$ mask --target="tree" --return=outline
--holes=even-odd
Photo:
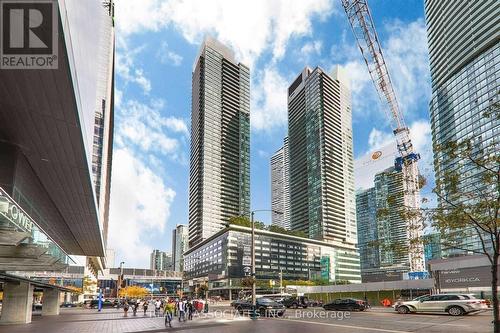
[[[456,249],[483,255],[487,257],[490,263],[492,300],[494,319],[494,333],[500,333],[500,320],[498,290],[498,283],[500,248],[500,142],[494,137],[474,137],[459,141],[450,141],[433,147],[435,155],[440,157],[441,161],[440,170],[433,193],[437,196],[439,203],[436,207],[412,209],[406,206],[402,216],[407,220],[414,218],[420,219],[439,233],[441,238],[441,243],[444,248]],[[482,122],[500,122],[500,107],[499,102],[491,105],[483,115]],[[463,240],[474,235],[480,242],[481,249],[468,248]],[[423,240],[418,239],[411,239],[410,245],[422,244]]]
[[[207,284],[203,284],[198,287],[198,291],[197,293],[199,298],[205,298],[207,293],[209,289]]]
[[[450,142],[436,149],[449,157],[462,162],[460,166],[446,171],[441,178],[436,181],[436,187],[434,191],[441,203],[438,209],[434,210],[432,216],[435,228],[439,231],[444,245],[450,247],[485,255],[489,260],[491,268],[491,286],[494,317],[494,332],[500,332],[500,323],[498,289],[498,262],[500,255],[500,144],[494,140],[489,143],[479,143],[472,140],[467,140],[460,142]],[[481,250],[464,248],[463,239],[471,235],[475,236],[480,240]]]
[[[82,287],[84,295],[85,294],[91,294],[96,292],[97,285],[97,281],[93,280],[90,276],[85,276],[83,279],[83,287]]]
[[[128,286],[119,290],[119,297],[139,298],[143,298],[144,297],[149,293],[147,289],[143,287],[132,285],[134,286]]]

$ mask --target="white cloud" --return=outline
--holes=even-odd
[[[273,1],[263,0],[248,1],[244,0],[221,0],[207,1],[185,0],[144,0],[140,1],[132,0],[122,0],[116,4],[117,27],[118,32],[126,36],[135,33],[139,33],[148,30],[157,31],[168,25],[172,25],[181,32],[185,39],[194,44],[199,44],[204,35],[212,34],[221,41],[234,49],[239,59],[251,67],[255,61],[265,50],[270,49],[275,59],[280,59],[284,54],[289,40],[293,37],[312,35],[312,19],[317,18],[321,20],[329,16],[334,10],[338,2],[331,0],[277,0]]]
[[[119,123],[117,129],[117,144],[123,146],[134,146],[139,147],[142,153],[158,153],[176,160],[181,160],[184,153],[181,149],[181,143],[177,138],[171,137],[169,133],[180,133],[186,136],[189,134],[187,126],[184,120],[176,117],[163,117],[159,111],[165,106],[163,100],[153,100],[150,105],[143,104],[135,100],[128,100],[120,110]]]
[[[419,172],[427,178],[432,183],[434,178],[431,130],[429,121],[420,119],[413,122],[410,126],[410,134],[412,142],[415,148],[415,152],[420,154],[421,158],[419,161]],[[397,152],[396,144],[394,135],[392,133],[379,130],[376,128],[372,128],[368,141],[368,150],[357,159],[356,159],[358,170],[361,166],[359,162],[362,161],[374,151],[387,147],[392,147],[392,151]],[[370,175],[366,174],[367,169],[362,172],[357,172],[357,177],[363,179],[356,179],[357,187],[367,188],[370,183],[372,185],[374,174],[382,170],[380,169],[373,169]],[[382,169],[390,166],[393,161],[387,161],[384,165]],[[389,152],[390,148],[386,151]]]
[[[114,167],[112,173],[112,181],[109,232],[109,246],[116,250],[119,257],[124,258],[128,267],[144,267],[146,263],[153,246],[140,237],[152,233],[162,233],[170,215],[170,208],[175,197],[175,191],[164,184],[163,180],[159,177],[148,167],[135,157],[133,152],[126,148],[119,148],[114,151]]]
[[[384,147],[390,144],[395,142],[394,137],[395,136],[390,133],[385,133],[375,128],[373,128],[370,133],[368,142],[369,150],[370,151]]]
[[[276,127],[285,126],[287,123],[287,91],[289,83],[287,79],[280,75],[280,74],[275,66],[269,66],[256,75],[257,80],[251,92],[252,98],[251,124],[253,129],[260,130],[264,130]]]
[[[422,18],[407,24],[397,20],[387,23],[382,27],[389,37],[381,42],[387,64],[398,100],[402,111],[408,120],[418,118],[413,116],[430,99],[430,82],[428,58],[428,52],[425,23]],[[386,107],[380,101],[358,48],[353,46],[355,42],[354,37],[343,34],[341,45],[332,46],[331,53],[335,61],[343,63],[351,79],[351,85],[354,116],[365,119],[368,114],[373,114],[389,123],[384,111]]]
[[[134,60],[135,56],[144,50],[144,46],[132,49],[129,49],[125,42],[122,39],[122,41],[117,48],[116,57],[116,73],[123,79],[126,84],[130,83],[134,83],[140,86],[145,94],[148,94],[151,90],[152,86],[150,80],[146,77],[142,68],[136,67]]]
[[[300,48],[300,53],[307,56],[310,55],[315,54],[317,55],[321,53],[321,49],[323,48],[323,42],[320,40],[315,40],[315,41],[304,44],[305,45]]]
[[[180,66],[183,60],[183,57],[169,49],[168,45],[166,42],[162,42],[161,45],[156,54],[156,56],[161,63],[166,64],[170,64],[174,66]]]

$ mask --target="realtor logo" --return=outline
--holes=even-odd
[[[57,0],[0,0],[0,69],[58,69],[58,21]]]

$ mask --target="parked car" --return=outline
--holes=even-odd
[[[102,307],[105,308],[115,307],[117,306],[117,302],[115,301],[106,300],[102,301]],[[89,306],[89,307],[93,309],[98,307],[98,300],[91,300]]]
[[[293,296],[283,299],[282,304],[287,308],[297,308],[301,307],[305,309],[306,308],[307,308],[309,304],[308,298],[304,296]]]
[[[348,298],[346,299],[336,299],[331,302],[324,305],[323,306],[324,310],[351,311],[363,311],[366,309],[366,305],[364,301],[355,299]]]
[[[67,302],[63,302],[65,303],[61,303],[60,307],[62,308],[65,307],[63,308],[68,308],[77,307],[77,304],[75,303]]]
[[[436,294],[434,295],[427,295],[418,297],[411,301],[400,301],[396,303],[394,307],[397,312],[401,314],[420,312],[428,312],[447,313],[453,316],[458,316],[473,312],[489,309],[485,300],[475,298],[473,295],[465,294]]]
[[[282,304],[265,297],[261,297],[256,299],[256,309],[260,316],[283,316],[286,310],[285,306]],[[244,299],[233,302],[236,310],[240,313],[249,312],[252,308],[252,299]]]
[[[308,305],[310,307],[322,307],[324,304],[322,300],[309,300]]]

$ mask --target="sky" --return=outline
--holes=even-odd
[[[151,249],[171,251],[172,229],[178,224],[188,224],[189,149],[190,141],[191,77],[193,64],[204,36],[211,35],[234,50],[237,59],[251,68],[251,209],[270,209],[270,156],[280,148],[287,133],[287,88],[305,66],[319,66],[330,73],[337,63],[346,68],[351,81],[353,116],[354,155],[358,160],[371,151],[394,143],[389,122],[372,83],[339,0],[116,0],[116,33],[115,142],[114,146],[108,247],[116,251],[115,265],[124,260],[126,267],[148,268]],[[431,90],[423,0],[371,0],[369,4],[399,102],[417,150],[422,156],[420,171],[425,174],[432,174],[432,159],[428,106]],[[257,218],[269,224],[270,214],[260,213]]]

